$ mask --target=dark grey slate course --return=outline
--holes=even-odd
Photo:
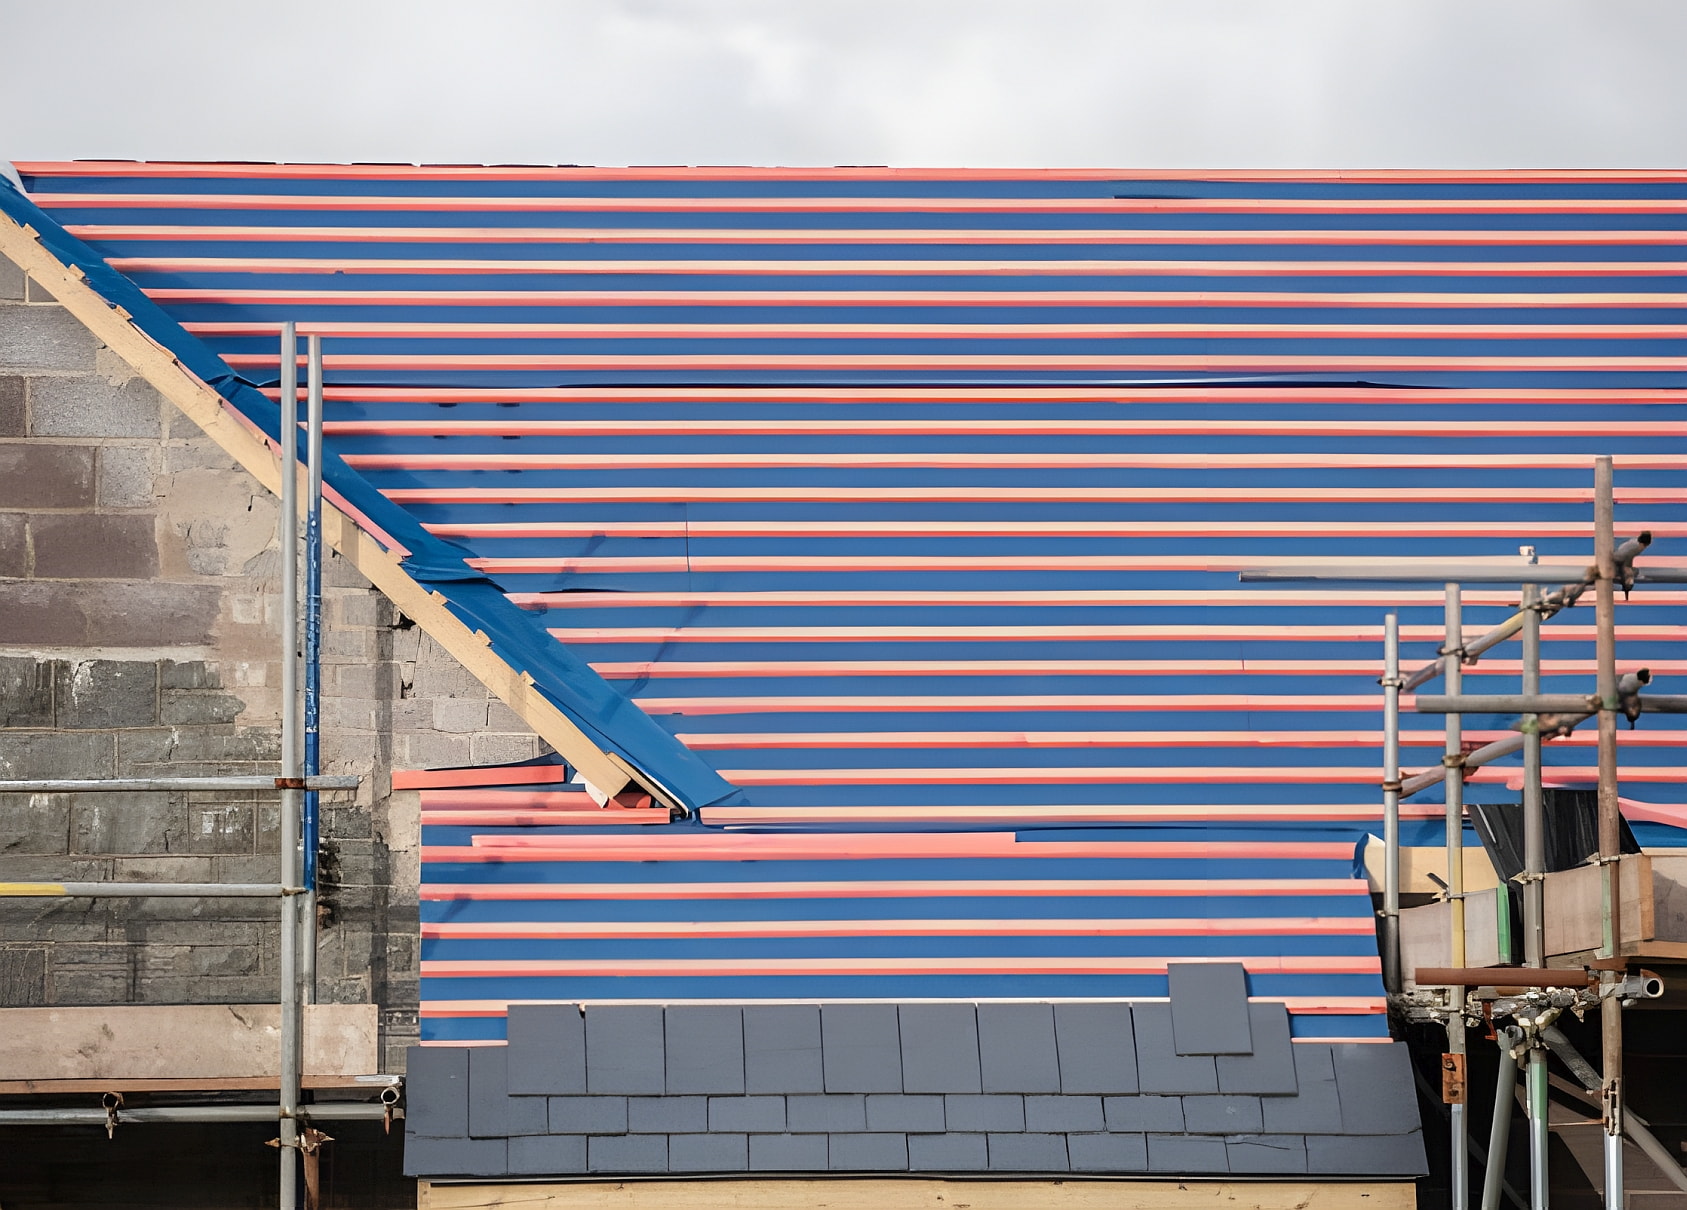
[[[1055,1040],[1053,1006],[1046,1004],[980,1004],[977,1009],[983,1092],[989,1093],[1055,1093],[1060,1091],[1060,1071]]]
[[[789,1134],[752,1134],[749,1138],[749,1163],[751,1171],[768,1172],[815,1173],[828,1171],[828,1134],[793,1135]]]
[[[946,1130],[944,1098],[938,1095],[914,1094],[869,1094],[865,1099],[868,1132],[933,1133]]]
[[[1183,1098],[1184,1130],[1191,1134],[1235,1134],[1257,1132],[1263,1129],[1261,1104],[1259,1097],[1238,1095],[1220,1096],[1188,1096]]]
[[[1310,1135],[1306,1137],[1308,1168],[1312,1173],[1387,1176],[1419,1176],[1427,1172],[1422,1132],[1399,1135],[1339,1136]]]
[[[1207,1054],[1249,1054],[1253,1051],[1249,1019],[1245,969],[1238,963],[1170,963],[1167,968],[1176,1051],[1182,1055]]]
[[[1401,1042],[1335,1044],[1330,1047],[1341,1104],[1341,1131],[1346,1134],[1403,1134],[1420,1127],[1420,1121],[1415,1098],[1378,1095],[1378,1089],[1413,1088],[1413,1079],[1406,1044]]]
[[[1102,1131],[1106,1129],[1101,1096],[1034,1095],[1025,1097],[1025,1130],[1032,1132]]]
[[[745,1073],[745,1091],[752,1094],[816,1094],[824,1091],[819,1007],[811,1005],[745,1006],[743,1011]]]
[[[674,1135],[669,1139],[668,1158],[668,1171],[676,1173],[695,1173],[745,1171],[749,1168],[747,1135],[734,1133]]]
[[[620,1135],[616,1136],[594,1136],[588,1139],[588,1159],[587,1170],[594,1173],[633,1174],[666,1172],[668,1168],[668,1137],[664,1135]]]
[[[511,1138],[509,1142],[508,1171],[511,1175],[563,1175],[586,1172],[587,1156],[587,1138],[582,1135],[543,1135],[545,1136]]]
[[[661,1095],[666,1087],[664,1048],[663,1011],[661,1007],[640,1005],[588,1005],[585,1014],[585,1027],[588,1092],[602,1094]]]
[[[1072,1133],[1067,1135],[1070,1169],[1074,1172],[1109,1173],[1140,1173],[1147,1169],[1146,1141],[1144,1134],[1126,1133]]]
[[[508,1009],[509,1090],[513,1095],[554,1095],[583,1094],[586,1090],[586,1068],[584,1018],[576,1005],[513,1005]]]
[[[1127,1005],[1116,1003],[1077,1003],[1054,1005],[1054,1016],[1061,1091],[1070,1094],[1124,1094],[1138,1091],[1137,1068],[1131,1009]]]
[[[841,1095],[791,1096],[786,1098],[787,1129],[792,1133],[834,1133],[866,1130],[865,1097],[858,1094],[839,1094]]]
[[[822,1006],[820,1015],[825,1088],[828,1093],[875,1093],[903,1091],[897,1006],[893,1004],[838,1004]]]
[[[1252,1004],[1248,1007],[1253,1049],[1252,1055],[1220,1055],[1215,1059],[1220,1091],[1224,1093],[1293,1094],[1297,1089],[1294,1058],[1295,1045],[1291,1042],[1290,1025],[1286,1008],[1281,1002]]]
[[[739,1097],[710,1097],[708,1103],[708,1121],[710,1131],[753,1133],[782,1133],[786,1128],[786,1106],[784,1096],[757,1096]]]
[[[1104,1097],[1104,1110],[1107,1129],[1112,1132],[1175,1133],[1185,1130],[1180,1097],[1144,1094],[1132,1097]]]
[[[980,1057],[975,1005],[970,1004],[903,1004],[898,1008],[903,1088],[908,1093],[975,1093],[981,1091]]]
[[[742,1009],[731,1006],[688,1005],[667,1007],[664,1013],[666,1056],[666,1090],[668,1094],[732,1094],[745,1092],[745,1065]]]
[[[469,1049],[469,1136],[480,1138],[543,1135],[548,1131],[546,1100],[541,1097],[513,1097],[508,1094],[507,1047],[487,1046]]]
[[[1034,1173],[1061,1172],[1070,1170],[1066,1135],[1057,1133],[993,1133],[988,1136],[988,1154],[990,1170],[1001,1172]]]
[[[408,1176],[501,1176],[507,1173],[507,1139],[434,1138],[407,1135],[404,1160],[404,1173]]]
[[[1218,1088],[1214,1058],[1209,1055],[1179,1055],[1174,1045],[1172,1013],[1169,1005],[1152,1003],[1133,1005],[1137,1065],[1140,1090],[1145,1093],[1172,1094],[1193,1094],[1216,1093]]]
[[[665,1097],[632,1097],[627,1099],[628,1132],[656,1134],[703,1133],[710,1129],[708,1118],[708,1098],[701,1096],[669,1096]]]
[[[945,1097],[946,1129],[957,1132],[1005,1132],[1025,1130],[1024,1100],[1020,1096],[987,1094],[983,1095],[960,1094]]]
[[[1342,1130],[1342,1109],[1328,1044],[1298,1043],[1293,1046],[1299,1092],[1293,1096],[1261,1096],[1263,1131],[1267,1133],[1300,1134],[1326,1133],[1339,1134]],[[1372,1090],[1371,1096],[1412,1096],[1415,1108],[1415,1098],[1411,1084],[1396,1091]]]
[[[406,1132],[422,1137],[461,1138],[468,1134],[469,1048],[417,1047],[407,1049],[406,1104]]]
[[[899,1133],[847,1133],[831,1135],[829,1141],[829,1168],[833,1171],[866,1171],[883,1172],[906,1171],[908,1167],[908,1149],[906,1135]]]
[[[550,1134],[621,1134],[627,1131],[629,1122],[627,1098],[612,1096],[548,1097],[548,1125]]]
[[[1225,1140],[1230,1172],[1237,1174],[1254,1174],[1305,1173],[1307,1169],[1307,1156],[1304,1136],[1251,1134],[1231,1136]]]
[[[1223,1137],[1152,1133],[1147,1135],[1148,1171],[1194,1175],[1224,1173],[1228,1172],[1226,1145]]]
[[[942,1133],[938,1134],[909,1134],[908,1139],[909,1166],[912,1171],[958,1173],[988,1170],[989,1165],[986,1135],[976,1133]]]

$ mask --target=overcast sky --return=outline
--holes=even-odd
[[[1687,0],[693,0],[0,0],[6,55],[0,74],[0,159],[89,158],[656,164],[1241,167],[1687,167]]]

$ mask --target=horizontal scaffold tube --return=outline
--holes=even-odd
[[[0,898],[77,897],[274,898],[302,892],[300,888],[284,888],[278,884],[91,882],[0,882]]]
[[[281,779],[269,776],[231,775],[225,776],[129,778],[105,779],[41,779],[0,781],[0,793],[101,793],[175,791],[181,792],[204,791],[275,790],[286,788],[277,784]],[[302,785],[293,788],[320,790],[356,789],[360,779],[352,775],[323,775],[302,779]]]
[[[170,1122],[195,1123],[277,1121],[280,1109],[274,1104],[254,1105],[206,1105],[115,1109],[113,1115],[117,1124],[163,1123]],[[44,1108],[40,1109],[0,1109],[0,1126],[83,1124],[105,1127],[110,1119],[106,1110],[99,1108]],[[301,1106],[300,1116],[310,1120],[384,1120],[388,1107],[380,1103],[346,1102]]]

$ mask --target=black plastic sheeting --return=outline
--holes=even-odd
[[[1545,872],[1554,872],[1581,866],[1598,853],[1598,815],[1596,791],[1544,790],[1543,809],[1545,828]],[[1468,808],[1474,826],[1500,879],[1507,883],[1523,872],[1523,807],[1521,803],[1470,804]],[[1641,849],[1626,820],[1620,820],[1621,853],[1639,853]]]

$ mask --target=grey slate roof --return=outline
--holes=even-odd
[[[1243,980],[1226,973],[1173,980],[1173,1003],[1035,1004],[830,1004],[818,1006],[511,1006],[508,1047],[417,1047],[410,1056],[405,1172],[428,1177],[860,1172],[1175,1175],[1422,1175],[1426,1166],[1412,1077],[1403,1043],[1291,1043],[1283,1005],[1246,1003]]]

